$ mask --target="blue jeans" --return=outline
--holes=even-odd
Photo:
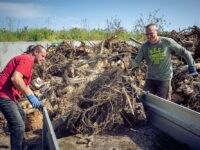
[[[148,91],[153,94],[163,98],[166,99],[171,100],[172,87],[171,86],[171,80],[167,80],[163,81],[150,79],[146,79],[144,87],[145,92],[146,91]]]
[[[13,101],[9,99],[0,98],[0,112],[1,110],[6,119],[8,124],[9,130],[11,134],[10,140],[11,146],[11,150],[22,150],[22,147],[25,130],[25,122],[24,124],[25,118],[25,114],[23,110],[22,110],[18,104]]]

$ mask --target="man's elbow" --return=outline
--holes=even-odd
[[[11,78],[12,83],[14,83],[15,84],[17,80],[17,78],[14,74]]]
[[[22,79],[21,74],[21,73],[15,71],[11,77],[12,84],[13,82],[14,84],[18,82],[20,79],[21,77]]]

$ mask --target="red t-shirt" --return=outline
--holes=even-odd
[[[16,102],[18,101],[18,99],[22,97],[22,93],[14,86],[11,80],[12,74],[15,72],[13,71],[17,71],[23,74],[23,79],[26,85],[30,85],[32,74],[34,62],[34,60],[30,54],[22,54],[11,59],[4,69],[0,74],[0,97],[2,98],[6,98],[11,99]]]

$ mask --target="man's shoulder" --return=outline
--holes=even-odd
[[[148,40],[147,40],[144,42],[143,43],[141,46],[143,48],[148,46],[149,44]]]
[[[14,58],[19,60],[22,59],[26,59],[31,60],[31,56],[28,54],[22,54],[20,55],[14,57]]]
[[[21,54],[15,57],[27,58],[31,57],[29,56],[31,55],[27,54],[23,53],[25,54]]]
[[[171,42],[175,40],[171,39],[173,38],[167,37],[160,36],[160,40],[163,42]]]

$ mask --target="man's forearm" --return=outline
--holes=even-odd
[[[12,82],[15,86],[17,88],[21,91],[24,96],[27,96],[31,94],[32,92],[32,91],[25,83],[23,79],[23,75],[19,72],[15,71],[11,79]]]
[[[133,69],[138,67],[139,65],[134,59],[132,62],[132,67],[131,68]]]

